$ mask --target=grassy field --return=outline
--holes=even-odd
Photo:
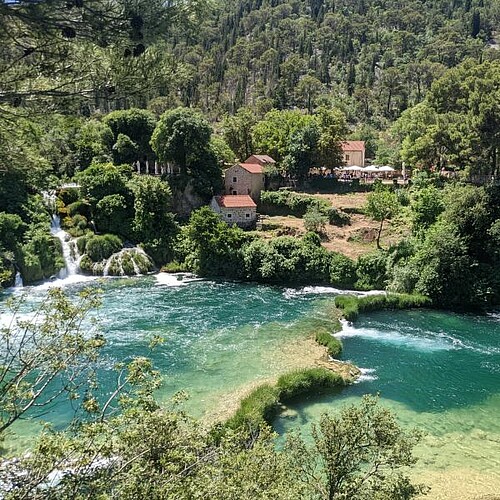
[[[355,259],[376,249],[375,241],[379,224],[362,213],[367,201],[368,193],[350,193],[346,194],[315,194],[320,199],[327,199],[333,207],[350,213],[351,224],[341,227],[327,225],[322,245],[329,250],[339,252]],[[306,232],[302,218],[290,216],[263,216],[263,236],[269,238],[275,236],[287,234],[294,236],[301,236]],[[404,220],[400,218],[393,221],[386,222],[382,233],[381,244],[385,247],[400,240],[404,235],[408,234],[409,230]]]

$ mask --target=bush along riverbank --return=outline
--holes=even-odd
[[[335,305],[340,311],[341,316],[348,321],[355,321],[361,312],[381,310],[402,310],[416,308],[432,307],[432,303],[431,299],[425,296],[417,294],[407,294],[389,293],[387,294],[373,295],[361,297],[346,295],[339,296],[335,298]]]
[[[258,387],[242,400],[236,413],[225,424],[228,429],[244,429],[251,434],[265,424],[271,425],[273,420],[279,413],[283,405],[295,399],[312,393],[316,394],[328,392],[344,387],[348,382],[339,374],[329,369],[322,367],[314,367],[293,371],[280,376],[275,385],[265,384]]]

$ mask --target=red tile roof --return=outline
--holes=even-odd
[[[365,149],[365,142],[363,141],[344,141],[342,144],[342,150],[345,151],[364,151]]]
[[[240,163],[239,165],[250,173],[263,173],[263,168],[261,165],[257,164],[244,163]]]
[[[218,205],[225,208],[256,208],[256,204],[249,195],[224,195],[215,197]]]
[[[274,164],[275,163],[276,163],[274,159],[271,157],[267,155],[251,155],[246,161],[250,160],[251,158],[255,158],[259,161],[265,164],[270,163]]]

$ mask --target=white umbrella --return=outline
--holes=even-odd
[[[362,167],[354,165],[352,166],[345,167],[341,170],[348,171],[361,171],[362,169]]]
[[[373,173],[380,172],[381,170],[378,166],[374,165],[370,166],[368,166],[363,169],[364,172]]]
[[[391,167],[386,165],[387,166],[382,166],[380,167],[380,171],[387,172],[391,172],[395,171],[395,169]]]

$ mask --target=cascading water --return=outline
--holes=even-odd
[[[78,265],[72,254],[71,249],[70,243],[68,240],[69,236],[67,232],[61,229],[60,222],[60,217],[54,214],[52,217],[51,234],[59,239],[61,242],[65,267],[61,269],[58,275],[58,279],[64,279],[70,276],[77,274],[78,269]]]
[[[23,286],[23,281],[20,272],[18,271],[15,276],[15,280],[14,287],[17,288],[22,288]]]

